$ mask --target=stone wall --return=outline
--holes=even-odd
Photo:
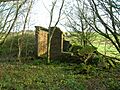
[[[51,51],[50,49],[51,57],[50,55],[51,59],[57,59],[59,57],[63,50],[63,32],[58,28],[56,28],[52,37],[51,42]],[[54,28],[53,26],[51,29],[51,32]]]
[[[36,38],[36,56],[38,57],[42,57],[46,56],[47,50],[48,37],[48,33],[47,29],[39,26],[35,26],[36,30],[35,34]]]
[[[43,57],[47,55],[47,51],[48,37],[48,29],[38,26],[35,26],[36,30],[36,35],[35,33],[36,39],[36,53],[37,57]],[[56,28],[53,34],[51,41],[51,46],[50,55],[51,59],[57,59],[60,55],[63,50],[63,35],[62,31],[58,28]],[[51,32],[53,29],[53,27],[51,27]]]

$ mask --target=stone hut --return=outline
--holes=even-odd
[[[45,57],[47,55],[47,51],[48,39],[48,29],[44,28],[45,27],[35,26],[36,30],[35,34],[36,38],[36,50],[37,54],[36,52],[37,57]],[[51,41],[51,46],[50,55],[51,59],[57,59],[61,54],[63,50],[63,35],[62,31],[58,28],[56,27],[53,34]],[[54,28],[55,27],[51,27],[51,32]]]

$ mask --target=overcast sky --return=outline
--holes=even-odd
[[[50,18],[49,11],[51,8],[51,4],[52,6],[51,1],[53,0],[36,0],[33,6],[30,17],[30,22],[31,26],[30,27],[31,29],[35,29],[34,26],[42,26],[47,28],[49,24]],[[58,10],[59,12],[58,8],[60,4],[60,1],[59,3],[58,1],[57,6],[54,12],[54,22],[55,22],[56,19],[58,15]],[[57,26],[59,27],[64,31],[65,30],[64,27],[63,27],[60,25]],[[57,0],[59,1],[61,0]],[[53,26],[54,24],[53,22]]]

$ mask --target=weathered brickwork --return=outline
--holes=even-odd
[[[38,57],[44,57],[46,55],[47,51],[48,35],[48,33],[47,29],[42,27],[37,26],[35,27],[36,29],[36,35],[35,33],[36,39],[36,53]]]
[[[36,49],[37,55],[38,57],[42,57],[46,56],[47,52],[48,37],[48,29],[38,26],[34,27],[36,28]],[[63,50],[63,35],[62,31],[58,28],[56,28],[53,34],[51,41],[51,46],[50,55],[51,59],[57,59],[57,56],[58,58],[61,54]],[[51,32],[53,29],[53,27],[51,27]]]

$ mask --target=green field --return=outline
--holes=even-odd
[[[120,55],[116,49],[111,43],[109,40],[102,36],[96,33],[92,33],[89,35],[89,37],[90,35],[89,40],[92,44],[94,46],[98,49],[96,50],[99,51],[99,52],[108,56],[110,56],[120,58]],[[81,39],[81,35],[79,34],[78,36],[78,33],[73,33],[72,31],[73,35],[69,35],[66,37],[65,37],[69,42],[70,40],[71,44],[73,44],[80,45]]]

